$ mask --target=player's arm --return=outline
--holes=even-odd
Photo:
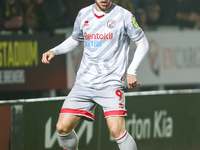
[[[51,59],[56,55],[63,54],[64,54],[72,50],[82,42],[80,41],[84,41],[84,38],[82,30],[80,26],[81,21],[80,19],[81,14],[81,10],[78,14],[74,24],[74,27],[72,35],[67,39],[64,42],[43,54],[42,61],[44,63],[49,64]]]
[[[49,64],[51,59],[56,55],[65,54],[72,50],[81,43],[79,42],[81,41],[78,41],[74,39],[71,36],[59,45],[51,49],[43,54],[42,58],[42,62],[46,64]]]
[[[131,40],[135,42],[137,46],[133,59],[127,71],[127,80],[128,88],[133,88],[140,85],[138,81],[137,74],[136,75],[139,65],[147,52],[149,48],[149,45],[145,35],[144,34],[144,33],[137,23],[135,18],[130,12],[126,11],[125,14],[125,19],[124,19],[126,31],[127,35],[129,36]]]
[[[145,35],[143,35],[142,38],[135,42],[137,46],[133,59],[127,71],[127,80],[128,88],[132,89],[133,88],[140,85],[139,81],[138,83],[137,73],[136,75],[137,71],[137,70],[140,64],[147,52],[149,48],[149,45]]]

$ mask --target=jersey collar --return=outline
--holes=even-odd
[[[99,19],[103,17],[113,9],[113,8],[117,5],[113,3],[111,8],[109,10],[105,11],[106,12],[100,11],[100,12],[96,10],[94,6],[96,4],[93,4],[93,9],[92,10],[94,14],[94,16],[98,18]]]
[[[95,13],[95,15],[94,13],[95,17],[97,17],[99,19],[105,16],[104,14],[100,15],[100,16]]]

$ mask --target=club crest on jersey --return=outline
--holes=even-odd
[[[108,28],[112,29],[112,27],[113,29],[116,24],[115,21],[111,19],[111,21],[110,19],[107,23]]]

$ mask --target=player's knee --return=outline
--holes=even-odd
[[[111,135],[115,138],[117,138],[121,136],[122,133],[123,135],[124,129],[123,128],[117,125],[113,125],[110,129],[110,131]]]
[[[62,134],[67,134],[71,132],[71,131],[67,126],[60,122],[59,121],[56,125],[56,128],[58,133],[64,135]]]

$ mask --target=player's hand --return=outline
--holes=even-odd
[[[50,64],[50,61],[55,55],[53,51],[48,51],[44,53],[43,54],[42,59],[42,63],[49,64]]]
[[[128,88],[131,89],[132,89],[137,86],[140,86],[140,83],[138,81],[137,75],[135,75],[127,74],[127,80]]]

